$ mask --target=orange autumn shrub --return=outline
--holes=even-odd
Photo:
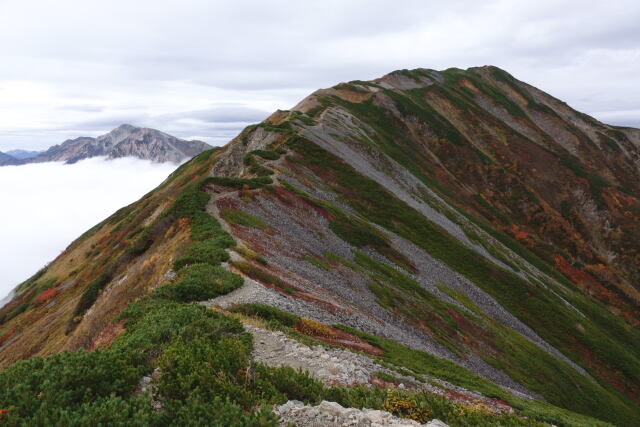
[[[314,320],[306,318],[300,318],[297,323],[296,328],[298,331],[306,335],[314,336],[318,336],[327,338],[331,338],[335,336],[336,332],[330,327]]]

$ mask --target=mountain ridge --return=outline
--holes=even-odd
[[[149,128],[140,128],[124,123],[106,134],[94,138],[90,137],[80,137],[66,140],[62,143],[52,146],[36,155],[17,160],[19,164],[37,163],[55,161],[62,161],[69,164],[88,158],[98,156],[104,156],[111,159],[122,157],[132,157],[159,162],[168,162],[179,163],[185,159],[190,158],[211,147],[208,143],[196,140],[188,141],[177,138],[163,132]]]
[[[42,151],[25,150],[19,149],[12,149],[14,150],[10,150],[5,154],[9,154],[17,159],[23,160],[29,158],[34,157]]]
[[[174,172],[160,187],[86,232],[47,267],[17,288],[13,301],[0,310],[4,334],[0,339],[0,362],[5,365],[34,354],[95,347],[116,332],[127,338],[130,326],[112,322],[125,307],[157,298],[175,298],[189,286],[200,289],[190,274],[209,269],[220,284],[192,299],[224,313],[245,313],[244,322],[271,321],[272,327],[334,345],[363,348],[406,370],[425,373],[437,364],[457,366],[462,379],[443,368],[449,382],[504,399],[516,410],[537,420],[568,425],[603,425],[535,405],[549,404],[620,425],[638,420],[640,340],[638,333],[637,236],[640,131],[606,126],[493,66],[462,70],[400,70],[369,82],[355,81],[316,91],[289,111],[277,111],[262,123],[250,126],[226,146],[200,154]],[[221,265],[243,279],[230,287],[226,273],[213,273]]]
[[[0,166],[8,165],[12,165],[19,164],[20,160],[14,157],[7,153],[1,152],[0,153]]]

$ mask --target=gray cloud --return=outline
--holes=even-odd
[[[386,1],[330,0],[320,3],[186,0],[182,2],[141,0],[136,2],[116,0],[110,2],[61,0],[57,2],[0,1],[0,39],[13,41],[0,47],[0,60],[9,65],[0,69],[0,148],[43,148],[78,133],[95,135],[123,122],[155,127],[178,136],[199,136],[211,142],[222,142],[250,122],[259,121],[277,108],[288,109],[313,90],[353,79],[372,79],[395,69],[421,67],[439,69],[494,64],[568,102],[576,108],[606,120],[610,111],[628,111],[614,119],[629,124],[639,123],[640,95],[640,25],[640,4],[630,0],[607,2],[564,0],[511,1],[495,0],[490,2],[405,0],[392,6]]]
[[[159,115],[153,119],[154,121],[197,120],[206,123],[233,123],[254,122],[261,121],[271,114],[271,112],[246,107],[241,105],[228,104],[226,105],[219,105],[204,109]]]
[[[84,104],[86,105],[71,105],[55,107],[58,109],[63,110],[75,111],[86,112],[103,112],[105,107],[96,105]]]

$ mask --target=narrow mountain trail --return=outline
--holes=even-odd
[[[288,366],[298,370],[307,371],[311,376],[320,380],[327,385],[353,386],[357,385],[389,387],[426,392],[444,396],[449,400],[466,405],[481,405],[489,411],[495,413],[512,413],[513,409],[502,401],[484,396],[441,380],[420,375],[408,376],[377,363],[370,357],[344,349],[334,348],[326,348],[320,345],[310,347],[288,337],[280,331],[272,331],[244,323],[245,329],[252,334],[254,346],[252,356],[254,361],[275,367]],[[393,384],[379,377],[388,375],[394,378]]]
[[[325,401],[316,406],[305,405],[298,401],[290,401],[275,408],[275,412],[280,416],[280,426],[291,426],[289,425],[316,427],[345,427],[349,426],[366,427],[381,427],[386,426],[391,427],[414,426],[439,427],[448,427],[448,425],[439,420],[435,419],[423,424],[417,422],[413,420],[400,418],[394,416],[388,412],[380,410],[345,408],[337,403]]]

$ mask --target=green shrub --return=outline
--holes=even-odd
[[[259,218],[256,217],[250,214],[236,209],[226,208],[222,209],[220,213],[224,220],[233,225],[240,225],[248,227],[253,227],[263,229],[269,228],[267,224]]]
[[[351,91],[365,94],[369,93],[366,89],[359,87],[354,84],[350,83],[341,83],[333,87],[333,89],[340,90],[347,90]]]
[[[266,150],[254,150],[249,154],[254,154],[268,160],[275,160],[279,159],[280,155],[280,154],[274,151]]]
[[[275,403],[280,404],[284,403],[288,400],[297,400],[302,401],[308,404],[317,404],[323,399],[324,385],[318,380],[310,377],[308,373],[294,369],[288,366],[279,367],[275,368],[266,366],[262,364],[256,364],[255,369],[255,387],[263,393],[260,397],[268,403]]]
[[[224,241],[233,240],[221,228],[219,223],[211,215],[206,212],[206,205],[210,199],[210,195],[201,189],[211,181],[212,177],[208,177],[186,187],[180,194],[170,209],[168,209],[164,216],[176,219],[183,218],[189,218],[191,221],[191,236],[192,240],[204,240],[216,237],[224,236]],[[233,246],[230,242],[226,247]]]
[[[128,250],[133,256],[137,256],[143,253],[153,244],[153,240],[150,235],[149,228],[145,227],[142,231],[139,236],[132,244],[128,249]]]
[[[375,248],[388,247],[389,244],[379,231],[363,221],[355,219],[351,219],[345,216],[331,222],[330,221],[329,227],[333,232],[347,242],[359,248],[368,245]]]
[[[110,274],[104,273],[90,284],[81,296],[75,308],[74,313],[75,316],[81,315],[85,313],[94,303],[97,299],[101,290],[110,282],[112,278]]]
[[[247,153],[243,158],[243,164],[246,166],[254,166],[258,164],[257,161],[254,156],[250,153]]]
[[[190,224],[191,230],[191,239],[195,241],[205,240],[216,237],[217,238],[221,238],[221,236],[230,237],[221,227],[216,219],[205,211],[197,211],[192,215]],[[233,246],[231,244],[225,247]]]
[[[280,133],[291,134],[296,133],[291,129],[291,125],[289,121],[285,121],[279,124],[263,123],[262,122],[259,126],[263,128],[264,130],[272,132],[276,132]]]
[[[248,360],[251,349],[251,336],[246,333],[238,321],[198,305],[186,305],[158,298],[147,298],[129,306],[119,318],[126,321],[126,333],[115,340],[111,347],[117,351],[147,355],[142,359],[151,361],[159,366],[162,374],[157,382],[163,405],[162,422],[168,425],[240,425],[253,426],[276,425],[274,415],[266,410],[253,411],[259,402],[251,379],[248,375]],[[156,363],[152,361],[159,355]]]
[[[166,425],[195,427],[206,426],[235,427],[259,427],[278,426],[277,417],[269,408],[262,408],[254,412],[248,412],[227,398],[217,396],[211,400],[204,400],[196,396],[189,396],[185,401],[173,401],[167,402],[165,416],[162,422]]]
[[[256,150],[256,151],[249,153],[244,156],[243,161],[244,165],[247,166],[250,173],[258,175],[259,177],[263,177],[271,175],[275,172],[274,171],[261,165],[256,159],[253,154],[264,153],[264,156],[261,155],[261,157],[268,156],[266,157],[271,157],[271,155],[267,153],[273,153],[276,155],[275,160],[280,156],[274,152],[260,150]]]
[[[10,410],[7,415],[2,421],[6,425],[30,425],[63,427],[68,426],[88,427],[95,426],[130,426],[143,427],[153,425],[161,425],[163,416],[153,409],[149,395],[133,396],[125,398],[118,396],[112,395],[108,397],[101,397],[89,402],[85,402],[72,408],[66,408],[55,405],[43,405],[34,412],[25,417],[21,417]]]
[[[172,206],[165,214],[167,216],[172,216],[175,218],[192,218],[196,212],[204,212],[206,205],[210,198],[209,194],[200,190],[206,183],[206,179],[190,185],[181,192]]]
[[[304,124],[309,126],[313,126],[317,123],[312,118],[305,114],[299,111],[293,110],[290,114],[291,120],[295,119],[299,120]]]
[[[274,276],[262,269],[244,261],[237,261],[232,264],[245,274],[252,278],[261,282],[264,284],[275,286],[290,294],[295,295],[297,291],[280,279]]]
[[[331,265],[324,260],[324,258],[314,256],[310,255],[305,255],[304,260],[321,269],[327,271],[331,270]]]
[[[249,172],[256,175],[260,177],[267,177],[274,174],[273,170],[263,166],[259,165],[249,168]]]
[[[117,319],[126,321],[126,333],[120,336],[112,343],[110,348],[124,352],[132,350],[145,355],[159,355],[166,346],[176,340],[188,340],[198,336],[205,336],[216,337],[229,334],[233,335],[242,340],[250,342],[250,336],[245,333],[241,324],[235,319],[228,317],[199,305],[187,305],[161,298],[148,297],[138,302],[129,305]]]
[[[197,337],[188,341],[176,340],[166,348],[159,360],[159,367],[162,373],[158,385],[160,393],[167,399],[182,401],[191,396],[196,396],[204,401],[213,399],[217,396],[228,398],[237,403],[245,410],[251,407],[253,398],[250,391],[244,386],[247,380],[246,371],[251,350],[251,346],[244,342],[228,336],[218,337]]]
[[[214,238],[201,241],[197,241],[188,246],[182,257],[181,257],[174,262],[173,268],[177,271],[188,265],[200,263],[206,263],[215,266],[229,259],[229,255],[219,244],[219,240]]]
[[[234,249],[237,253],[241,255],[245,258],[250,260],[254,260],[264,265],[268,265],[268,261],[263,257],[254,251],[246,247],[242,246],[236,246]]]
[[[65,352],[45,358],[35,357],[19,362],[0,372],[0,408],[10,408],[11,417],[17,419],[28,419],[36,414],[45,415],[53,411],[48,406],[71,410],[78,409],[79,404],[111,396],[126,396],[132,393],[138,383],[141,372],[130,364],[132,360],[129,353],[97,350],[91,353],[82,350],[75,352]]]
[[[282,324],[282,325],[294,328],[298,321],[299,317],[296,315],[272,306],[258,303],[246,303],[232,306],[229,310],[232,312],[240,313],[249,316],[258,317],[267,320],[276,320]]]
[[[344,407],[381,409],[387,393],[382,389],[376,388],[369,388],[359,385],[352,387],[331,387],[326,389],[324,393],[324,400],[333,401],[338,403]]]
[[[222,267],[205,264],[193,264],[181,270],[177,281],[173,284],[164,286],[158,290],[159,294],[175,301],[187,302],[208,300],[217,296],[226,294],[242,286],[243,282],[242,277],[229,271]]]

